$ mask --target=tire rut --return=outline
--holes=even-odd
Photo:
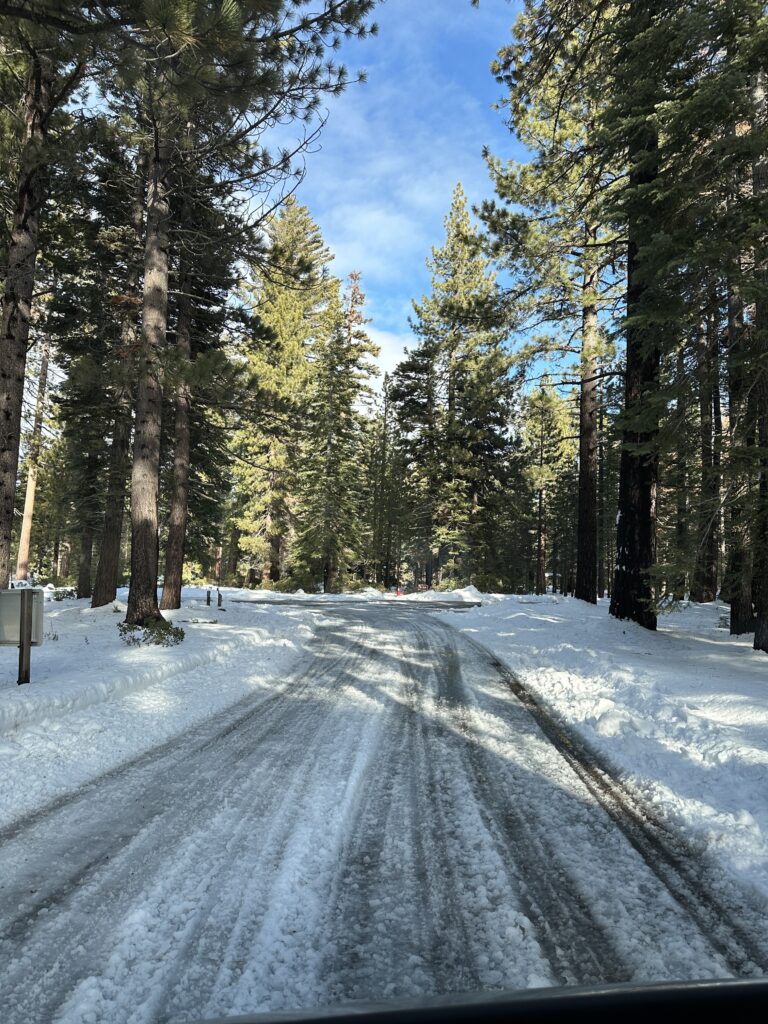
[[[768,971],[768,948],[759,937],[764,919],[748,910],[750,900],[732,881],[724,879],[707,860],[705,853],[676,833],[640,795],[619,779],[614,769],[585,741],[561,721],[535,696],[528,690],[514,673],[479,642],[456,631],[449,624],[439,623],[441,627],[457,636],[481,655],[531,716],[539,728],[653,873],[717,951],[734,974],[741,977],[764,976]],[[744,916],[753,916],[749,926],[744,923]]]
[[[530,824],[508,792],[501,789],[471,720],[467,701],[468,697],[462,678],[460,659],[454,638],[451,637],[438,678],[438,692],[450,709],[457,730],[465,739],[462,750],[470,783],[488,829],[505,855],[504,859],[526,914],[536,928],[539,942],[557,980],[561,985],[607,983],[626,980],[628,973],[617,954],[605,929],[599,924],[558,858],[557,851]]]

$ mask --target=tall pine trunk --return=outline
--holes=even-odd
[[[673,596],[676,601],[684,600],[687,588],[688,578],[689,518],[688,481],[688,467],[687,446],[683,439],[687,437],[687,428],[688,408],[685,357],[685,344],[681,343],[677,353],[676,364],[676,435],[681,439],[676,451],[674,477],[675,485],[675,532],[676,558],[679,564],[676,568],[672,584]]]
[[[727,564],[724,585],[724,595],[730,606],[730,635],[741,635],[754,631],[755,625],[752,601],[752,556],[748,532],[748,514],[751,460],[749,449],[754,443],[753,431],[749,423],[749,408],[745,392],[745,337],[743,304],[736,286],[732,285],[729,291],[728,308],[728,349],[727,356],[730,489],[733,495],[729,503],[727,526]]]
[[[598,326],[597,296],[598,272],[592,261],[590,245],[597,240],[597,230],[591,226],[586,226],[585,265],[582,290],[582,331],[579,416],[579,461],[577,539],[577,561],[575,587],[575,597],[596,604],[597,592],[598,531],[597,526],[597,416],[599,400],[597,348]]]
[[[608,530],[606,528],[606,444],[604,432],[604,413],[602,404],[598,401],[598,494],[597,507],[598,529],[598,557],[597,584],[598,596],[601,598],[605,596],[607,581],[606,567],[608,558],[607,547]]]
[[[282,540],[280,531],[281,523],[285,519],[279,504],[274,497],[274,491],[278,477],[273,471],[269,483],[269,489],[273,496],[268,505],[264,521],[264,536],[267,546],[262,569],[262,584],[277,583],[281,578]]]
[[[227,576],[234,581],[238,579],[239,549],[239,544],[241,533],[238,527],[233,526],[230,538],[229,547],[229,555],[227,565]]]
[[[16,580],[24,580],[28,579],[30,542],[34,511],[39,461],[41,450],[42,428],[44,415],[50,350],[50,338],[46,335],[42,350],[32,435],[27,461],[27,479],[23,514],[16,568]]]
[[[753,593],[756,615],[754,649],[768,653],[768,257],[762,252],[757,255],[756,265],[760,293],[755,305],[754,357],[752,364],[756,376],[754,389],[756,436],[759,451],[757,469],[757,501],[753,537],[754,564]],[[768,89],[765,72],[760,72],[755,83],[754,97],[757,129],[764,132],[768,126]],[[762,153],[755,161],[753,167],[753,188],[756,196],[763,196],[768,190],[768,153]]]
[[[179,274],[179,293],[177,313],[177,351],[179,358],[180,376],[175,395],[175,441],[170,510],[163,590],[160,607],[167,610],[180,608],[188,511],[191,445],[190,428],[191,393],[186,375],[191,359],[192,295],[188,292],[192,282],[185,272]]]
[[[544,594],[546,590],[546,545],[544,529],[544,492],[540,488],[538,492],[537,505],[537,530],[536,553],[535,586],[535,594]]]
[[[700,603],[714,601],[717,592],[720,486],[719,462],[715,450],[714,395],[718,374],[718,352],[715,317],[711,314],[697,341],[697,363],[699,386],[701,482],[697,555],[691,594],[692,600]]]
[[[132,261],[126,284],[126,294],[129,301],[122,321],[118,353],[120,364],[117,368],[116,408],[112,431],[105,509],[96,575],[93,591],[92,607],[102,607],[115,599],[119,577],[120,555],[128,474],[130,462],[132,391],[137,333],[137,321],[133,303],[138,303],[139,269]],[[147,154],[141,150],[136,161],[136,190],[131,217],[131,224],[137,244],[142,237],[147,176]]]
[[[169,163],[167,143],[157,135],[149,163],[144,271],[142,339],[139,362],[131,488],[131,578],[126,623],[140,625],[161,619],[157,601],[158,550],[158,512],[162,398],[159,376],[159,354],[166,340],[168,296],[168,236],[170,213],[167,176]]]
[[[335,556],[330,555],[325,558],[323,569],[323,579],[324,593],[336,593],[338,582],[338,569]]]
[[[768,653],[768,371],[764,367],[760,373],[760,380],[757,392],[758,413],[757,420],[757,440],[760,448],[757,502],[757,511],[754,534],[755,569],[753,580],[753,592],[756,617],[755,626],[754,649]]]
[[[119,576],[120,556],[128,471],[130,462],[131,420],[131,399],[130,388],[126,385],[117,395],[116,409],[112,432],[104,516],[97,568],[92,597],[92,608],[101,607],[115,600]]]
[[[656,403],[660,369],[659,325],[646,320],[649,294],[643,251],[657,229],[651,200],[641,201],[658,176],[658,136],[650,121],[644,121],[632,131],[630,142],[630,191],[634,193],[628,213],[626,368],[616,536],[616,563],[610,611],[614,617],[633,621],[648,629],[656,630],[656,616],[651,571],[656,562],[656,506],[658,471],[657,441],[659,414]],[[648,15],[640,15],[640,25]]]
[[[2,306],[2,324],[0,328],[0,588],[8,586],[22,415],[23,392],[41,213],[46,196],[45,179],[45,151],[48,123],[55,102],[53,65],[47,55],[33,52],[24,100],[25,127],[8,249],[8,262]]]
[[[78,568],[78,575],[77,594],[78,598],[87,598],[91,596],[91,580],[94,531],[93,524],[87,514],[80,531],[80,550]]]

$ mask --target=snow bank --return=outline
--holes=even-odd
[[[71,600],[45,605],[45,643],[32,651],[31,684],[17,686],[17,648],[7,647],[0,657],[0,771],[4,780],[4,799],[0,814],[0,825],[163,742],[248,695],[274,692],[306,649],[306,641],[313,636],[315,613],[298,608],[238,605],[225,599],[223,608],[207,607],[194,592],[184,592],[183,608],[167,616],[187,633],[182,644],[168,648],[153,646],[127,647],[119,638],[117,626],[124,619],[122,602],[92,611],[85,602]]]
[[[689,606],[661,618],[657,634],[611,618],[604,600],[594,606],[558,595],[496,596],[492,606],[468,610],[459,621],[449,616],[450,624],[492,650],[534,693],[599,750],[660,809],[708,847],[736,873],[768,894],[768,657],[751,650],[751,638],[732,638],[719,626],[723,605]]]
[[[412,601],[432,601],[464,603],[469,602],[482,602],[486,600],[488,595],[483,595],[473,584],[469,586],[450,591],[440,591],[430,590],[407,596],[407,600]]]
[[[83,601],[66,601],[45,607],[43,647],[32,649],[32,684],[17,687],[17,648],[4,648],[0,659],[0,733],[73,711],[163,681],[178,673],[189,673],[213,662],[224,661],[247,647],[258,648],[268,644],[288,644],[293,626],[289,621],[265,617],[262,625],[251,612],[246,623],[228,603],[224,609],[217,609],[215,601],[210,609],[185,593],[185,607],[165,616],[185,630],[185,640],[178,646],[167,648],[150,645],[129,648],[118,637],[117,624],[123,621],[126,604],[121,601],[93,610]]]

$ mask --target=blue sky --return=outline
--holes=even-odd
[[[503,92],[488,70],[491,60],[510,37],[510,28],[520,7],[520,0],[481,0],[479,9],[471,8],[469,0],[384,0],[375,13],[380,35],[368,40],[347,42],[340,55],[352,74],[363,67],[369,76],[366,85],[354,85],[329,105],[329,118],[316,151],[307,155],[307,173],[296,197],[310,209],[336,259],[333,269],[340,277],[359,269],[368,298],[369,334],[382,348],[382,369],[391,370],[412,338],[408,326],[411,300],[429,290],[429,276],[424,263],[432,247],[443,243],[443,223],[455,184],[460,180],[472,203],[492,194],[482,152],[484,144],[502,158],[520,158],[523,150],[505,126],[502,112],[491,109]]]

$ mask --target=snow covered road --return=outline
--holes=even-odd
[[[324,1005],[347,1000],[603,981],[689,979],[766,971],[767,956],[758,937],[761,919],[701,863],[679,872],[674,859],[692,851],[658,848],[659,833],[628,817],[620,787],[594,785],[600,773],[580,766],[581,751],[553,729],[548,737],[492,658],[421,609],[392,604],[328,602],[307,657],[279,691],[245,700],[0,834],[0,997],[4,1021],[121,1022],[191,1021],[219,1015]],[[724,889],[711,904],[711,889],[720,881]]]

